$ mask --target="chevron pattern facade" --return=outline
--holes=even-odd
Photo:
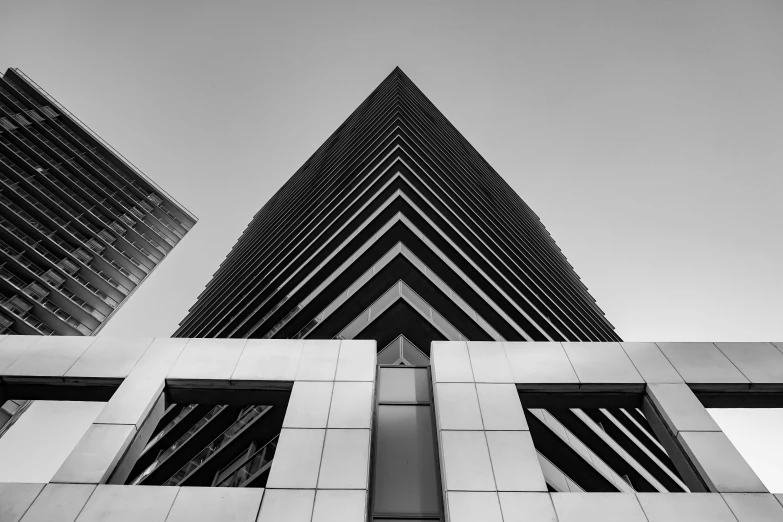
[[[397,67],[255,216],[176,332],[177,337],[324,339],[374,339],[377,343],[379,364],[427,366],[432,341],[617,341],[621,340],[537,216],[450,123],[401,70]],[[550,491],[682,491],[687,489],[639,409],[569,408],[525,410]]]

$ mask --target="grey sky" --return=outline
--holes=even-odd
[[[783,240],[783,4],[779,1],[647,1],[363,2],[146,2],[0,0],[0,67],[20,67],[200,218],[195,228],[106,327],[103,335],[170,335],[257,210],[396,65],[400,66],[540,217],[624,340],[783,340]]]

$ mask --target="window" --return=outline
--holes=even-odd
[[[441,504],[431,399],[429,368],[404,366],[382,367],[378,371],[379,384],[373,465],[372,512],[376,520],[387,520],[391,517],[422,517],[420,519],[441,520]]]
[[[250,399],[254,404],[236,404],[235,390],[196,390],[188,387],[181,389],[168,388],[171,398],[164,396],[155,416],[148,419],[140,430],[122,466],[125,472],[113,478],[114,482],[134,485],[220,487],[265,487],[275,453],[290,391],[253,391],[251,399],[243,391],[242,400]],[[186,399],[180,402],[167,403],[171,399]],[[219,404],[225,400],[235,404]]]

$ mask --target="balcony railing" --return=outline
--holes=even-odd
[[[243,487],[269,469],[275,453],[278,440],[278,435],[242,462],[236,470],[215,485],[217,487]]]
[[[20,309],[13,304],[10,300],[1,294],[0,295],[0,305],[2,305],[2,309],[19,319],[42,335],[50,336],[55,334],[55,332],[41,321],[30,313]]]
[[[168,433],[184,418],[192,411],[194,410],[197,405],[195,404],[190,404],[183,407],[181,411],[170,421],[168,425],[150,440],[145,447],[142,453],[146,452],[156,444],[162,437]]]
[[[188,476],[191,472],[197,468],[213,454],[225,446],[244,428],[262,415],[271,408],[271,406],[260,405],[248,407],[244,410],[236,421],[217,437],[206,447],[175,473],[170,479],[163,483],[164,486],[172,486],[177,485]]]
[[[74,253],[74,248],[69,244],[60,238],[52,231],[46,227],[2,194],[0,194],[0,202],[2,202],[51,240],[61,246],[67,253]],[[69,232],[75,235],[76,238],[83,243],[102,259],[126,277],[136,284],[140,283],[141,279],[114,260],[106,256],[100,251],[96,251],[90,244],[88,238],[71,228]],[[108,275],[102,276],[113,286],[129,291],[124,285],[118,283]],[[101,272],[93,267],[93,270],[102,274]],[[121,254],[124,258],[128,255]]]
[[[183,445],[197,432],[227,407],[224,405],[218,405],[213,408],[203,417],[197,422],[173,444],[164,450],[161,451],[155,461],[149,466],[133,480],[132,485],[137,485],[148,476],[162,463],[172,454]]]
[[[168,199],[176,204],[187,214],[195,220],[195,218],[181,205],[172,197],[159,187],[150,179],[137,167],[105,141],[95,132],[64,107],[59,102],[40,86],[19,69],[14,69],[14,72],[43,96],[52,105],[71,120],[76,125],[77,125],[94,140],[103,147],[137,176],[149,185],[153,187],[160,193],[165,194]],[[111,165],[116,172],[130,183],[141,192],[145,194],[148,192],[142,189],[131,176],[123,172]],[[14,90],[25,96],[21,91],[13,86]],[[39,106],[39,103],[32,102],[34,106]]]

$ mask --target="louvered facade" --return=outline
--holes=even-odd
[[[322,339],[373,339],[378,343],[378,364],[427,366],[432,341],[617,341],[621,340],[537,216],[398,67],[258,212],[174,334],[179,337]],[[562,408],[525,410],[550,491],[682,491],[687,489],[640,410],[609,407],[605,408]]]

